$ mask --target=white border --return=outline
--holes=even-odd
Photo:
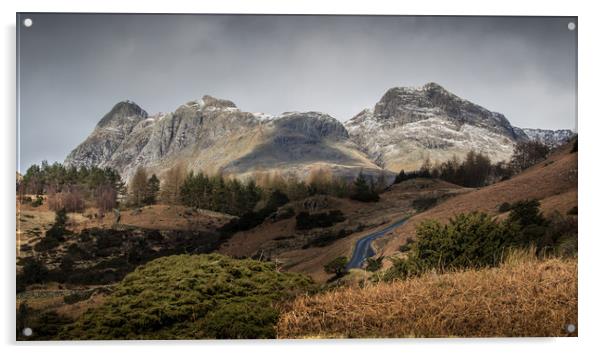
[[[595,7],[595,2],[557,1],[528,2],[523,0],[473,1],[468,0],[392,2],[378,0],[348,1],[307,0],[301,1],[265,0],[261,1],[237,0],[207,1],[185,1],[173,0],[152,3],[148,0],[136,2],[114,1],[56,1],[15,1],[2,3],[2,53],[1,57],[4,82],[0,89],[4,114],[1,120],[3,163],[1,202],[2,208],[3,241],[2,304],[3,308],[0,331],[4,352],[87,353],[106,353],[107,349],[144,351],[150,353],[163,353],[173,344],[180,352],[216,351],[234,353],[302,353],[317,351],[363,353],[373,348],[380,352],[437,353],[452,350],[468,353],[507,353],[514,350],[563,354],[593,350],[597,344],[600,314],[600,288],[599,255],[602,235],[598,232],[600,224],[596,222],[596,213],[602,199],[598,181],[602,175],[600,165],[600,136],[602,132],[602,116],[600,67],[602,63],[600,44],[600,13]],[[14,342],[14,291],[15,223],[14,186],[16,146],[15,77],[15,12],[107,12],[192,13],[260,13],[377,14],[474,15],[536,15],[579,16],[579,140],[580,154],[579,193],[580,225],[579,293],[579,339],[505,339],[356,340],[316,341],[252,341],[142,342],[134,343],[115,342],[75,343],[60,344],[52,343],[22,344]]]

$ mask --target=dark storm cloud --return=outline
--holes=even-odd
[[[150,113],[173,110],[179,105],[206,94],[233,100],[242,110],[275,114],[292,110],[315,110],[327,112],[342,121],[373,105],[388,88],[396,86],[418,86],[433,80],[460,96],[505,115],[516,126],[547,128],[575,128],[576,94],[576,32],[566,29],[570,18],[387,17],[142,15],[28,14],[35,24],[30,28],[20,27],[21,170],[44,159],[62,161],[69,151],[87,136],[98,121],[118,101],[131,98]]]

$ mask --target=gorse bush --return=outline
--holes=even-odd
[[[431,269],[448,270],[497,266],[511,249],[533,247],[539,255],[550,254],[561,256],[575,256],[577,251],[577,218],[556,214],[548,221],[539,210],[539,202],[535,200],[523,200],[509,206],[509,217],[504,221],[497,221],[493,217],[481,212],[455,215],[446,225],[434,220],[423,221],[417,228],[415,241],[399,250],[408,253],[408,258],[393,260],[394,264],[385,274],[385,279],[390,280],[420,274]]]
[[[218,254],[203,255],[180,255],[156,259],[138,268],[119,283],[103,305],[84,314],[72,325],[65,327],[59,337],[63,339],[187,339],[210,338],[275,338],[274,327],[278,319],[277,305],[281,301],[312,288],[312,281],[302,274],[278,272],[274,264],[247,259],[237,260]]]
[[[324,266],[324,268],[325,272],[336,275],[335,276],[335,277],[339,277],[345,274],[346,270],[346,266],[349,261],[350,260],[346,257],[344,256],[340,256],[332,260]]]
[[[379,256],[381,257],[373,258],[368,258],[367,261],[366,270],[368,271],[375,272],[382,268],[384,256]]]
[[[412,247],[412,258],[423,267],[430,268],[453,268],[478,267],[496,265],[501,261],[503,248],[509,238],[509,230],[505,225],[496,221],[490,216],[484,213],[475,212],[468,214],[460,214],[451,219],[447,226],[434,221],[424,222],[417,228],[416,241]]]
[[[448,224],[442,224],[438,221],[428,220],[421,223],[416,230],[416,240],[411,244],[407,259],[395,260],[393,266],[385,275],[385,279],[390,280],[419,274],[430,269],[437,269],[442,270],[474,267],[497,266],[503,258],[503,251],[509,245],[508,241],[511,237],[510,230],[506,224],[497,222],[489,215],[479,212],[474,212],[469,214],[460,214],[450,219]]]

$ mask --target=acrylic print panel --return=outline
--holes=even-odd
[[[17,340],[319,338],[577,336],[577,172],[576,81],[577,17],[480,17],[94,14],[18,13],[17,17],[18,123],[16,295]]]

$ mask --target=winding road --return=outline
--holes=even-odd
[[[405,218],[395,222],[392,224],[381,230],[374,232],[363,237],[357,241],[351,259],[345,268],[348,270],[354,268],[361,268],[362,263],[368,258],[374,255],[375,253],[371,246],[372,241],[387,234],[390,231],[404,224],[408,220]]]

